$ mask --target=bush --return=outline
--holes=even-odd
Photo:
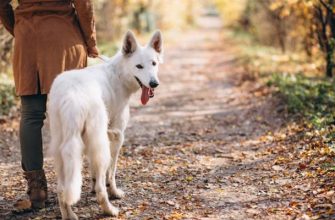
[[[15,106],[16,102],[16,98],[15,94],[13,81],[3,74],[1,75],[0,73],[0,101],[1,105],[0,110],[0,115],[8,115],[12,107]]]
[[[288,110],[291,113],[298,114],[304,117],[311,123],[318,128],[323,128],[330,125],[334,124],[335,120],[335,84],[333,80],[326,79],[322,78],[312,78],[301,75],[290,75],[274,74],[272,78],[269,82],[269,84],[275,86],[280,94],[283,95],[287,102]]]

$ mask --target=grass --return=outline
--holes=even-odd
[[[291,75],[293,74],[273,74],[271,80],[268,81],[268,85],[274,86],[283,97],[285,100],[290,114],[298,114],[302,116],[317,129],[321,129],[334,124],[335,122],[335,85],[334,80],[330,79],[310,77],[307,77],[301,74]]]
[[[334,127],[335,121],[335,80],[324,77],[323,68],[323,63],[322,59],[317,59],[318,55],[312,58],[308,57],[302,52],[291,52],[283,53],[277,48],[263,45],[253,39],[253,37],[247,33],[239,30],[234,30],[227,33],[228,39],[232,40],[237,46],[238,53],[241,57],[241,63],[247,73],[258,75],[261,80],[268,85],[274,87],[275,91],[282,97],[287,106],[288,113],[293,116],[298,116],[310,127],[318,131],[327,131],[325,135],[330,143],[335,137],[335,131]]]
[[[283,53],[280,49],[275,47],[264,45],[254,39],[253,36],[244,31],[238,30],[225,30],[225,34],[228,38],[228,40],[232,40],[235,45],[237,45],[237,54],[241,54],[242,65],[246,67],[248,72],[256,72],[261,76],[268,77],[275,73],[292,74],[303,73],[303,75],[313,77],[322,75],[323,62],[322,59],[316,59],[318,56],[311,58],[306,56],[304,52],[298,52],[288,51],[287,53]]]
[[[16,102],[17,99],[15,94],[13,81],[5,74],[0,74],[0,105],[1,103],[0,112],[0,116],[3,115],[7,115],[9,114],[12,107],[15,106]]]

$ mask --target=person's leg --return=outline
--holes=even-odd
[[[46,106],[47,95],[41,95],[39,94],[37,95],[21,96],[21,103],[22,107],[21,111],[20,134],[21,155],[22,157],[21,161],[23,170],[25,171],[42,170],[43,168],[43,155],[42,136],[42,132],[43,122],[45,118]]]
[[[37,209],[45,207],[45,202],[47,198],[47,184],[45,174],[43,168],[43,157],[42,132],[43,122],[45,118],[47,95],[36,94],[38,95],[21,96],[21,110],[20,133],[21,158],[21,162],[24,172],[24,176],[28,184],[28,190],[29,200],[19,200],[14,206],[18,209],[37,208]]]

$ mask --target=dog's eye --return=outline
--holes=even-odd
[[[153,66],[156,66],[156,62],[154,60],[152,63]]]
[[[135,66],[139,69],[143,69],[144,67],[140,64],[139,64]]]

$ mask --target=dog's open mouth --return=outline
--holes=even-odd
[[[154,90],[153,88],[149,88],[143,85],[143,84],[136,76],[135,78],[137,81],[142,90],[141,101],[141,102],[143,105],[147,104],[147,103],[149,100],[149,98],[153,98],[154,96]]]

